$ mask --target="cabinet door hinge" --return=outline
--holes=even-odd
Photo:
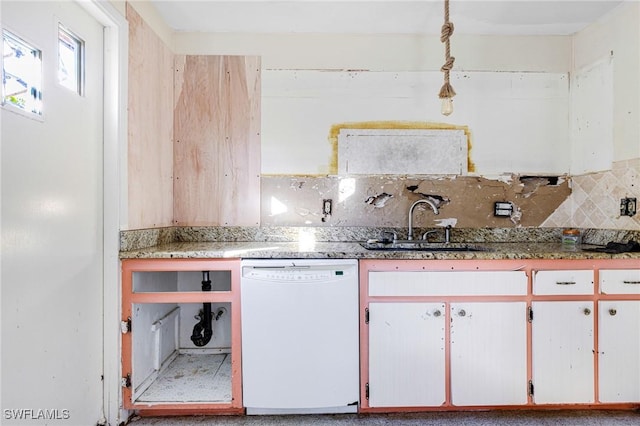
[[[530,324],[533,320],[533,310],[531,306],[530,305],[527,309],[528,322],[530,322]]]
[[[122,320],[120,326],[122,334],[126,334],[132,331],[132,324],[131,317],[128,317],[127,320]]]
[[[368,308],[365,308],[365,324],[369,324],[370,319],[370,315],[369,310]]]
[[[130,388],[131,386],[131,375],[128,373],[126,376],[121,378],[121,387],[126,388]]]
[[[531,397],[535,396],[534,395],[534,386],[532,380],[529,380],[528,385],[528,395]]]
[[[369,383],[366,383],[365,386],[365,396],[368,401],[369,398]]]

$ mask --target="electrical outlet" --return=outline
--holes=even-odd
[[[620,215],[623,216],[633,216],[636,214],[637,200],[636,198],[622,198],[620,204]]]
[[[503,202],[495,202],[494,205],[494,216],[499,217],[509,217],[512,215],[513,211],[513,204],[510,202],[505,201]]]
[[[324,223],[327,219],[332,213],[332,199],[324,199],[323,201],[322,210],[322,214],[323,216],[321,220]]]

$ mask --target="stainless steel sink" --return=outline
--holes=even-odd
[[[492,251],[484,246],[468,243],[435,243],[422,240],[398,240],[394,241],[378,240],[375,239],[360,243],[362,247],[368,250],[404,251]]]

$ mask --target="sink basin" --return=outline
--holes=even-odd
[[[368,250],[406,251],[490,251],[490,249],[482,246],[469,243],[435,243],[422,240],[398,240],[394,242],[389,241],[369,240],[368,241],[360,243],[362,247]]]

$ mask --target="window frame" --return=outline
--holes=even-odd
[[[0,108],[36,121],[44,121],[45,111],[43,97],[45,83],[43,49],[38,44],[33,42],[29,38],[21,36],[19,32],[8,26],[2,25],[0,28],[2,34],[3,42],[0,51],[1,56],[0,63],[2,67],[3,79],[5,70],[4,45],[5,32],[11,38],[20,43],[39,53],[39,72],[40,70],[38,91],[39,103],[40,103],[38,112],[34,112],[30,110],[23,108],[5,100],[4,81],[0,90],[1,94],[0,99]]]
[[[59,86],[77,94],[77,95],[84,98],[85,92],[85,74],[86,70],[85,61],[86,56],[85,47],[85,41],[75,32],[65,25],[59,20],[57,20],[56,33],[56,60],[56,76],[55,81]],[[77,43],[77,52],[75,52],[76,60],[76,68],[77,82],[75,90],[64,84],[60,80],[60,55],[61,33],[62,33]]]

